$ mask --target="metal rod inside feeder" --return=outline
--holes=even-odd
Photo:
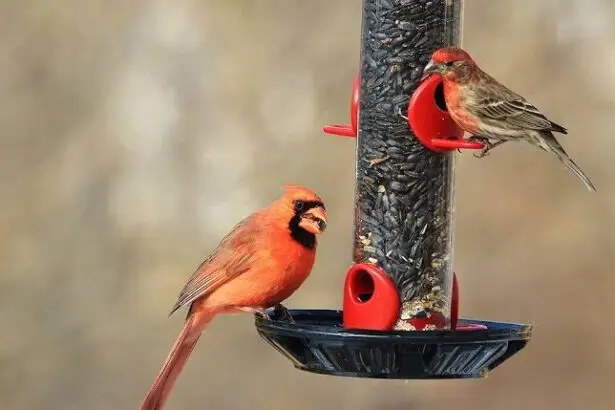
[[[363,0],[362,42],[360,76],[360,101],[357,152],[355,243],[354,261],[373,263],[385,271],[395,282],[402,303],[400,317],[394,329],[414,330],[416,319],[425,320],[431,325],[426,328],[448,328],[450,324],[450,305],[452,284],[453,186],[453,155],[429,152],[418,142],[400,111],[405,113],[408,101],[420,81],[422,70],[436,49],[449,45],[459,45],[462,0]]]

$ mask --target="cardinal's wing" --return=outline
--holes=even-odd
[[[240,222],[234,228],[220,243],[216,249],[203,261],[190,278],[180,293],[177,301],[171,310],[170,315],[183,306],[188,305],[198,298],[205,296],[229,281],[247,271],[256,264],[259,256],[257,242],[262,230],[255,222],[257,215],[253,214]]]

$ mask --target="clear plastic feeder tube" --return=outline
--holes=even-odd
[[[373,263],[386,272],[395,282],[401,301],[400,317],[394,329],[414,330],[416,319],[430,323],[425,329],[445,329],[450,327],[450,307],[452,284],[453,186],[453,155],[435,153],[428,150],[419,143],[401,113],[405,113],[409,99],[420,82],[423,68],[429,60],[432,52],[444,46],[459,45],[462,8],[462,0],[363,0],[363,9],[359,115],[357,145],[355,245],[354,262]]]

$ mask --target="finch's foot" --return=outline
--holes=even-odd
[[[294,321],[290,313],[286,307],[281,304],[276,304],[274,307],[274,312],[279,316],[281,320],[286,321],[293,323],[294,323]]]
[[[474,141],[481,142],[484,146],[484,147],[478,154],[474,154],[474,157],[478,158],[482,158],[488,155],[492,149],[493,150],[496,147],[507,141],[505,140],[499,140],[493,143],[491,143],[488,139],[480,137],[472,137],[471,140]]]
[[[485,145],[485,146],[477,155],[476,153],[472,155],[476,158],[482,158],[488,155],[490,148],[489,146]]]

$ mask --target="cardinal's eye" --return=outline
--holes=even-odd
[[[295,203],[294,208],[296,212],[301,211],[304,207],[304,202],[300,200],[296,200]]]

